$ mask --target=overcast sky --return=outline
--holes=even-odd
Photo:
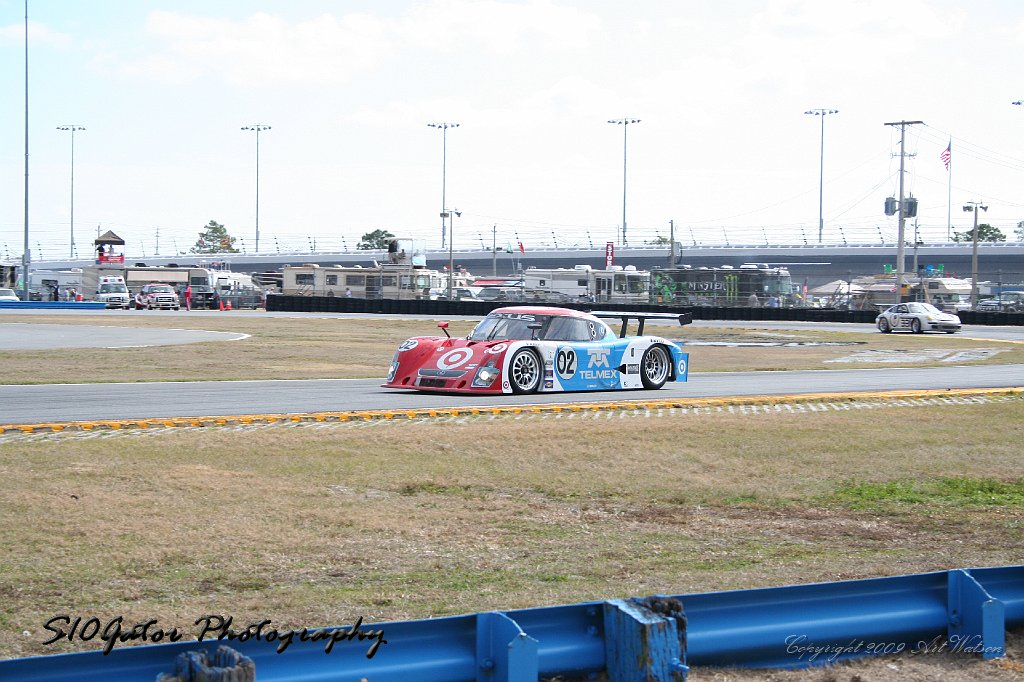
[[[495,225],[500,245],[520,238],[527,249],[545,243],[599,245],[617,238],[623,211],[623,128],[608,119],[639,118],[628,129],[627,238],[632,246],[668,234],[670,219],[685,243],[817,242],[822,119],[803,112],[824,107],[840,111],[824,118],[824,241],[893,241],[897,219],[883,215],[884,199],[899,192],[899,130],[887,122],[924,121],[906,130],[906,191],[919,199],[919,227],[926,241],[945,241],[950,203],[954,230],[970,229],[964,202],[983,201],[990,209],[980,217],[1009,235],[1024,216],[1024,118],[1022,68],[1024,14],[1019,0],[752,0],[748,1],[612,0],[216,0],[29,0],[30,244],[34,259],[66,257],[70,250],[71,133],[57,126],[84,126],[74,137],[74,226],[78,254],[88,258],[98,228],[126,238],[130,254],[168,255],[189,249],[209,220],[221,222],[249,253],[255,248],[257,136],[242,126],[271,125],[259,138],[260,251],[352,248],[363,233],[380,228],[441,246],[442,133],[428,123],[459,123],[447,132],[447,205],[463,212],[454,225],[456,247],[489,245]],[[21,259],[24,225],[24,0],[0,0],[0,258]],[[948,173],[939,156],[952,139],[952,169]]]

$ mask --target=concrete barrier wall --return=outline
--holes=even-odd
[[[0,309],[28,309],[51,310],[65,309],[84,310],[105,309],[106,304],[102,302],[50,301],[0,301]]]
[[[496,308],[530,303],[501,303],[477,301],[363,299],[356,298],[276,295],[267,297],[267,310],[302,312],[403,314],[433,316],[456,315],[483,316]],[[877,316],[875,311],[841,310],[821,308],[787,308],[709,307],[689,307],[648,304],[561,304],[558,306],[584,310],[593,310],[682,313],[690,313],[694,320],[752,321],[784,321],[874,323]],[[963,324],[986,325],[1009,325],[1024,326],[1024,313],[964,312],[959,315]]]

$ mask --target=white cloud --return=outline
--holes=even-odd
[[[275,87],[288,84],[328,84],[345,82],[372,67],[391,52],[386,21],[364,15],[352,14],[339,19],[329,15],[293,24],[265,13],[258,13],[238,22],[217,18],[187,16],[167,11],[155,11],[147,17],[146,30],[164,44],[161,50],[124,67],[125,72],[185,80],[210,75],[233,86],[249,87],[254,86]]]
[[[30,45],[35,44],[47,45],[58,48],[68,48],[72,43],[71,37],[65,34],[53,31],[44,25],[30,20],[28,25],[29,41]],[[23,45],[25,40],[25,25],[23,23],[4,26],[0,26],[0,45]]]
[[[573,8],[558,6],[546,0],[524,3],[466,0],[443,0],[414,7],[398,18],[355,13],[340,15],[327,14],[294,23],[263,11],[237,21],[222,18],[191,16],[169,11],[154,11],[148,15],[145,27],[158,48],[146,56],[133,59],[123,56],[123,72],[181,82],[210,75],[233,86],[270,88],[285,85],[338,85],[385,67],[403,53],[443,54],[472,51],[489,56],[529,55],[534,50],[576,51],[588,45],[601,20]]]

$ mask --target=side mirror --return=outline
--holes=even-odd
[[[448,322],[440,322],[436,325],[445,332],[446,337],[451,338],[447,328],[448,328],[449,324]]]

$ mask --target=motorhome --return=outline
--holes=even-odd
[[[442,274],[436,271],[399,265],[381,264],[375,267],[322,266],[315,264],[307,264],[300,266],[284,266],[282,292],[287,295],[318,296],[345,296],[357,298],[406,300],[411,299],[429,299],[434,286],[443,280]]]
[[[633,266],[612,266],[605,270],[594,269],[588,265],[578,265],[571,269],[566,268],[546,269],[531,267],[521,273],[521,284],[525,300],[537,299],[555,302],[562,301],[581,301],[619,303],[647,303],[650,297],[649,286],[650,272],[637,269]]]
[[[83,288],[82,279],[84,270],[76,268],[66,270],[38,270],[30,272],[29,281],[29,288],[30,300],[63,300],[74,291],[80,293]]]
[[[320,296],[341,296],[372,299],[427,299],[436,294],[437,287],[443,282],[447,287],[447,273],[427,269],[424,242],[397,238],[389,241],[386,254],[386,262],[372,261],[368,266],[323,266],[316,264],[307,264],[299,266],[287,266],[283,267],[282,293],[289,295]]]
[[[656,269],[652,273],[651,293],[656,302],[683,305],[718,306],[738,306],[765,305],[774,300],[781,306],[793,305],[794,300],[791,275],[787,268],[770,266],[764,263],[746,263],[737,268],[729,265],[714,268],[685,266],[673,268]]]
[[[949,277],[934,277],[910,275],[904,277],[903,285],[897,295],[896,276],[890,273],[879,275],[859,277],[853,280],[853,284],[858,285],[861,290],[853,296],[853,307],[859,309],[870,309],[874,307],[885,307],[898,302],[927,302],[946,312],[955,313],[971,309],[971,284],[969,280]]]

